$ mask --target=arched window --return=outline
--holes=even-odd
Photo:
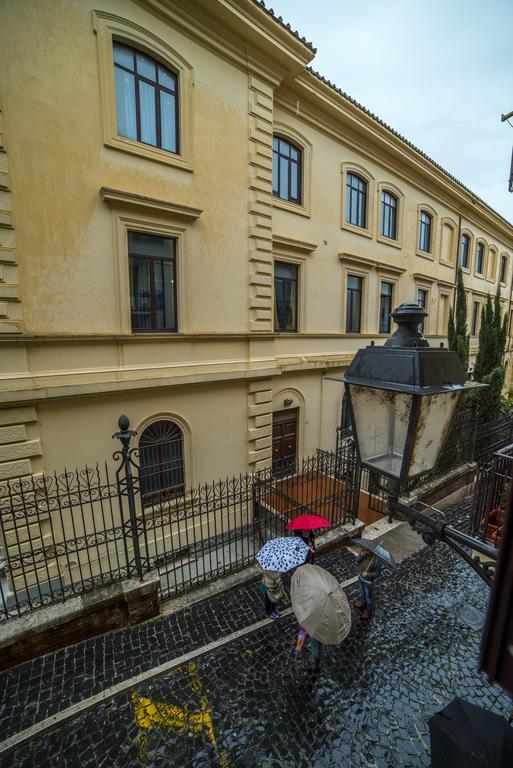
[[[382,194],[381,205],[381,235],[388,238],[395,240],[397,239],[397,208],[398,202],[396,197],[389,192],[383,190]]]
[[[365,229],[367,220],[367,182],[355,174],[347,172],[346,181],[346,222]]]
[[[420,213],[419,230],[419,250],[427,253],[431,253],[431,242],[432,220],[431,215],[426,211],[422,210]]]
[[[302,154],[300,149],[285,139],[278,136],[273,136],[273,195],[285,200],[296,203],[301,204],[301,166]]]
[[[179,153],[178,140],[178,76],[149,56],[126,45],[114,41],[114,58],[117,128],[119,135],[175,153]]]
[[[143,507],[171,498],[183,493],[185,485],[183,435],[179,426],[172,421],[162,419],[151,424],[142,432],[139,442],[140,484],[141,496]]]

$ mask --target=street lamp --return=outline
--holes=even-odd
[[[428,313],[418,304],[403,304],[391,314],[399,329],[379,348],[372,343],[357,353],[343,377],[328,377],[344,383],[357,455],[361,464],[387,480],[389,518],[399,514],[410,522],[429,544],[442,539],[461,555],[487,583],[491,583],[490,568],[496,563],[496,549],[444,523],[419,512],[398,500],[399,494],[411,479],[434,468],[440,455],[462,397],[465,392],[485,385],[467,382],[465,372],[456,353],[442,347],[432,349],[418,328]],[[464,547],[469,547],[491,559],[492,563],[483,563],[468,553]]]

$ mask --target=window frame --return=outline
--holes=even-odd
[[[459,259],[459,244],[457,236],[458,230],[456,222],[452,219],[447,217],[443,217],[440,223],[439,242],[440,264],[445,266],[454,270]],[[443,241],[445,226],[450,232],[450,259],[444,258]]]
[[[365,168],[354,163],[341,163],[341,170],[342,192],[341,198],[342,202],[341,211],[341,228],[348,231],[371,239],[374,235],[375,186],[375,182],[374,178]],[[350,174],[358,177],[367,184],[366,217],[366,227],[361,227],[346,221],[347,197],[347,175]]]
[[[117,104],[116,108],[116,118],[118,134],[124,138],[172,153],[180,156],[180,143],[179,126],[180,122],[179,89],[179,75],[168,67],[164,67],[159,61],[138,49],[113,39],[113,54],[117,45],[129,50],[133,58],[133,70],[114,59],[115,84],[117,83],[116,71],[125,72],[133,76],[134,84],[135,120],[136,138],[124,136],[119,131]],[[141,82],[151,86],[154,90],[155,143],[147,142],[142,139],[141,98],[139,86]],[[173,96],[175,117],[174,124],[174,130],[176,149],[171,149],[162,146],[162,122],[160,94],[165,93]],[[138,54],[147,56],[154,65],[157,73],[157,79],[153,80],[139,72]],[[175,86],[173,90],[159,82],[158,73],[159,66],[175,78]]]
[[[286,141],[292,144],[301,151],[301,203],[291,202],[272,194],[272,206],[288,212],[308,218],[311,216],[311,173],[312,155],[313,151],[312,144],[307,137],[289,125],[278,121],[273,121],[273,136],[279,136]],[[272,151],[272,139],[271,141],[271,153]]]
[[[101,112],[104,145],[110,148],[127,152],[190,172],[193,170],[192,123],[192,107],[194,71],[191,65],[175,50],[166,42],[150,31],[129,20],[101,11],[93,11],[93,27],[97,37],[100,86]],[[117,129],[116,99],[113,42],[115,41],[135,49],[145,54],[176,74],[178,81],[177,95],[178,109],[178,123],[177,144],[180,154],[119,135]]]
[[[381,189],[380,218],[380,226],[379,228],[380,236],[388,240],[397,241],[398,230],[399,200],[389,189]],[[385,233],[385,215],[388,211],[389,228],[390,234]]]
[[[402,249],[404,206],[404,194],[398,187],[389,181],[383,181],[378,183],[377,187],[376,202],[378,212],[377,233],[376,239],[381,243],[398,249]],[[383,195],[386,194],[394,198],[396,202],[395,231],[395,238],[389,237],[383,234],[382,228],[383,224]]]
[[[346,176],[346,196],[345,219],[345,223],[349,225],[363,230],[368,229],[368,184],[366,180],[357,174],[349,171]],[[351,214],[353,206],[353,193],[356,193],[358,200],[356,207],[358,209],[360,208],[361,198],[364,202],[362,207],[363,213],[362,219],[363,223],[359,223],[351,220]],[[353,179],[361,185],[361,188],[352,186]],[[358,212],[356,218],[358,218]]]
[[[179,331],[178,322],[178,288],[179,280],[177,258],[177,238],[143,231],[130,227],[127,231],[127,242],[128,246],[127,253],[129,265],[129,274],[131,269],[131,257],[136,257],[148,261],[150,269],[151,308],[152,328],[134,328],[133,319],[133,311],[131,308],[131,330],[132,334],[162,333],[171,333],[175,334]],[[173,294],[174,316],[174,323],[172,327],[160,328],[155,327],[156,305],[155,287],[154,283],[155,263],[165,261],[172,262],[173,266],[173,277],[174,277],[172,289]],[[130,233],[139,234],[144,234],[153,237],[159,237],[163,239],[167,239],[173,241],[173,257],[167,258],[143,254],[135,254],[130,251]]]
[[[470,329],[470,336],[474,337],[478,336],[479,316],[481,305],[479,301],[473,300],[472,307],[472,311]]]
[[[425,305],[422,307],[428,311],[428,315],[424,319],[419,325],[421,331],[425,336],[429,331],[430,322],[429,307],[430,300],[431,288],[423,284],[417,284],[415,288],[416,288],[416,296],[415,303],[422,305],[420,303],[418,299],[421,291],[425,294]]]
[[[389,335],[391,332],[392,322],[391,313],[393,310],[394,297],[395,283],[389,280],[379,277],[379,293],[378,316],[378,333]],[[390,294],[390,312],[388,318],[388,327],[386,330],[382,330],[381,325],[381,318],[382,298],[386,295],[382,293],[382,288],[383,284],[390,286],[391,289]]]
[[[363,276],[352,271],[348,271],[346,274],[345,287],[345,321],[344,326],[346,334],[359,335],[363,334],[363,326],[364,320],[363,315],[364,293],[364,278]],[[355,289],[350,289],[349,284],[349,278],[353,278],[359,280],[360,286],[358,293],[360,294],[359,319],[359,326],[358,330],[349,329],[348,324],[349,312],[351,303],[349,299],[349,294]]]
[[[475,251],[474,272],[475,276],[481,279],[485,279],[487,266],[486,259],[486,245],[485,241],[481,239],[477,239],[476,244]],[[478,256],[480,247],[482,248],[481,271],[478,271]]]
[[[142,510],[145,511],[163,503],[172,502],[177,498],[186,494],[187,486],[186,458],[185,439],[184,431],[179,423],[170,418],[154,418],[140,431],[138,443],[140,470],[140,492]],[[161,454],[160,447],[170,443],[171,441],[161,443],[157,442],[152,446],[145,446],[141,444],[146,433],[153,428],[166,422],[179,432],[180,460],[179,472],[181,473],[181,483],[163,488],[160,486],[158,491],[153,491],[151,496],[156,497],[146,501],[144,492],[143,487],[145,481],[144,474],[143,460],[145,447],[157,449],[157,452]],[[156,465],[152,464],[147,465],[150,467],[158,466],[158,475],[162,476],[167,471],[177,471],[174,469],[170,470],[162,469],[163,460]],[[172,442],[178,442],[176,439]]]
[[[472,265],[472,234],[466,230],[462,230],[460,234],[460,238],[458,250],[458,266],[465,272],[470,273]],[[465,240],[467,244],[466,252],[467,262],[465,265],[462,262],[463,244]]]
[[[301,279],[300,267],[301,265],[291,260],[278,256],[273,259],[273,332],[280,335],[289,333],[292,334],[297,334],[300,330],[300,301]],[[276,263],[295,268],[296,273],[295,286],[296,284],[295,303],[295,329],[281,329],[276,327],[274,319],[276,308],[276,291],[275,287],[276,281],[276,272],[275,267]],[[284,280],[287,278],[277,278],[280,280]]]
[[[432,255],[433,245],[433,216],[429,211],[424,208],[420,208],[418,225],[419,229],[418,234],[418,251],[426,255]],[[428,227],[428,240],[427,247],[423,247],[423,231],[424,233],[427,225]],[[427,217],[428,221],[428,225],[423,219],[423,217]]]
[[[273,188],[272,192],[273,196],[278,198],[282,201],[292,204],[301,206],[303,204],[302,200],[303,178],[303,152],[301,147],[297,146],[287,137],[285,137],[278,133],[273,133],[272,142],[273,168],[272,177],[272,182]],[[281,162],[283,158],[288,165],[287,176],[288,193],[286,198],[280,194],[281,170]],[[297,171],[297,188],[298,194],[297,199],[292,197],[291,188],[291,183],[292,175],[291,170],[294,165]],[[275,193],[275,181],[274,166],[275,154],[278,156],[276,179],[278,183],[278,191]],[[280,151],[280,143],[288,144],[289,150],[289,155],[282,154]],[[294,149],[298,153],[299,157],[297,161],[292,158],[290,150]],[[274,145],[275,141],[279,143],[276,151]]]
[[[488,255],[487,274],[486,278],[488,282],[495,283],[497,281],[498,261],[499,252],[497,247],[494,245],[490,245],[488,248]]]
[[[504,286],[506,286],[508,281],[508,272],[509,270],[508,257],[506,253],[502,253],[500,256],[499,277],[499,283]]]

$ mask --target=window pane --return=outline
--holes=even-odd
[[[143,255],[170,259],[174,258],[175,252],[175,241],[171,238],[138,232],[129,231],[128,236],[129,253],[136,255]]]
[[[290,155],[293,160],[299,160],[299,153],[297,149],[291,146],[290,149]]]
[[[275,262],[274,269],[274,283],[275,297],[274,316],[275,330],[280,331],[297,331],[297,280],[298,268],[294,265],[279,262]]]
[[[291,279],[297,279],[297,268],[295,265],[276,261],[274,264],[274,270],[275,276],[280,277]]]
[[[280,177],[279,181],[280,187],[280,197],[284,199],[288,199],[288,177],[289,163],[285,158],[281,157],[280,160]]]
[[[155,82],[156,80],[156,66],[154,60],[143,54],[137,53],[136,57],[137,65],[137,73]]]
[[[392,284],[381,282],[380,301],[379,331],[379,333],[390,333],[391,321],[390,316],[392,309]]]
[[[157,142],[156,137],[155,91],[154,86],[148,84],[143,81],[139,81],[140,116],[141,124],[141,141],[155,146]]]
[[[134,76],[115,66],[116,111],[117,119],[117,130],[120,135],[135,140],[137,139],[135,98]]]
[[[273,151],[273,194],[277,194],[279,189],[278,168],[278,153]]]
[[[172,262],[158,261],[154,263],[154,285],[155,307],[155,329],[165,329],[172,328],[174,324],[172,315],[173,311],[173,279]]]
[[[279,145],[279,140],[277,137],[273,137],[273,149],[274,151],[278,151]]]
[[[175,108],[176,100],[175,96],[164,91],[160,91],[160,98],[161,120],[161,138],[162,148],[175,152],[177,151],[176,130],[176,115]]]
[[[176,76],[167,70],[160,66],[158,68],[158,75],[159,83],[163,86],[171,90],[175,91],[176,89],[177,80]]]
[[[114,62],[120,64],[130,70],[134,72],[134,60],[133,51],[126,46],[122,45],[118,43],[114,43]]]
[[[132,328],[135,330],[147,330],[152,328],[151,312],[150,263],[148,259],[134,257],[130,257],[130,287]]]
[[[297,164],[291,164],[291,191],[290,189],[292,199],[297,200],[298,198],[298,168]]]

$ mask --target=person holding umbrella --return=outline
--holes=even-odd
[[[295,535],[302,539],[308,547],[308,553],[306,557],[305,563],[313,564],[315,559],[315,543],[314,528],[323,528],[331,526],[330,522],[322,516],[310,514],[304,514],[291,520],[284,528],[295,531]]]
[[[364,621],[372,619],[373,611],[373,602],[374,582],[380,573],[382,561],[394,569],[398,567],[396,561],[388,551],[377,542],[373,540],[363,539],[355,539],[353,543],[362,548],[362,552],[357,559],[358,569],[358,582],[361,594],[361,599],[355,603],[355,607],[363,610],[361,617]]]
[[[296,644],[296,651],[300,649],[306,637],[310,635],[310,655],[312,671],[317,674],[320,670],[320,662],[324,645],[338,645],[348,635],[351,625],[351,611],[344,591],[341,586],[331,574],[318,566],[307,564],[297,568],[291,580],[291,595],[292,607],[300,626],[300,630]]]
[[[301,539],[294,537],[281,537],[271,539],[256,553],[255,558],[263,572],[262,579],[259,587],[264,599],[266,614],[272,618],[279,618],[280,614],[277,604],[285,593],[282,574],[304,563],[306,557],[308,553],[308,547]]]

